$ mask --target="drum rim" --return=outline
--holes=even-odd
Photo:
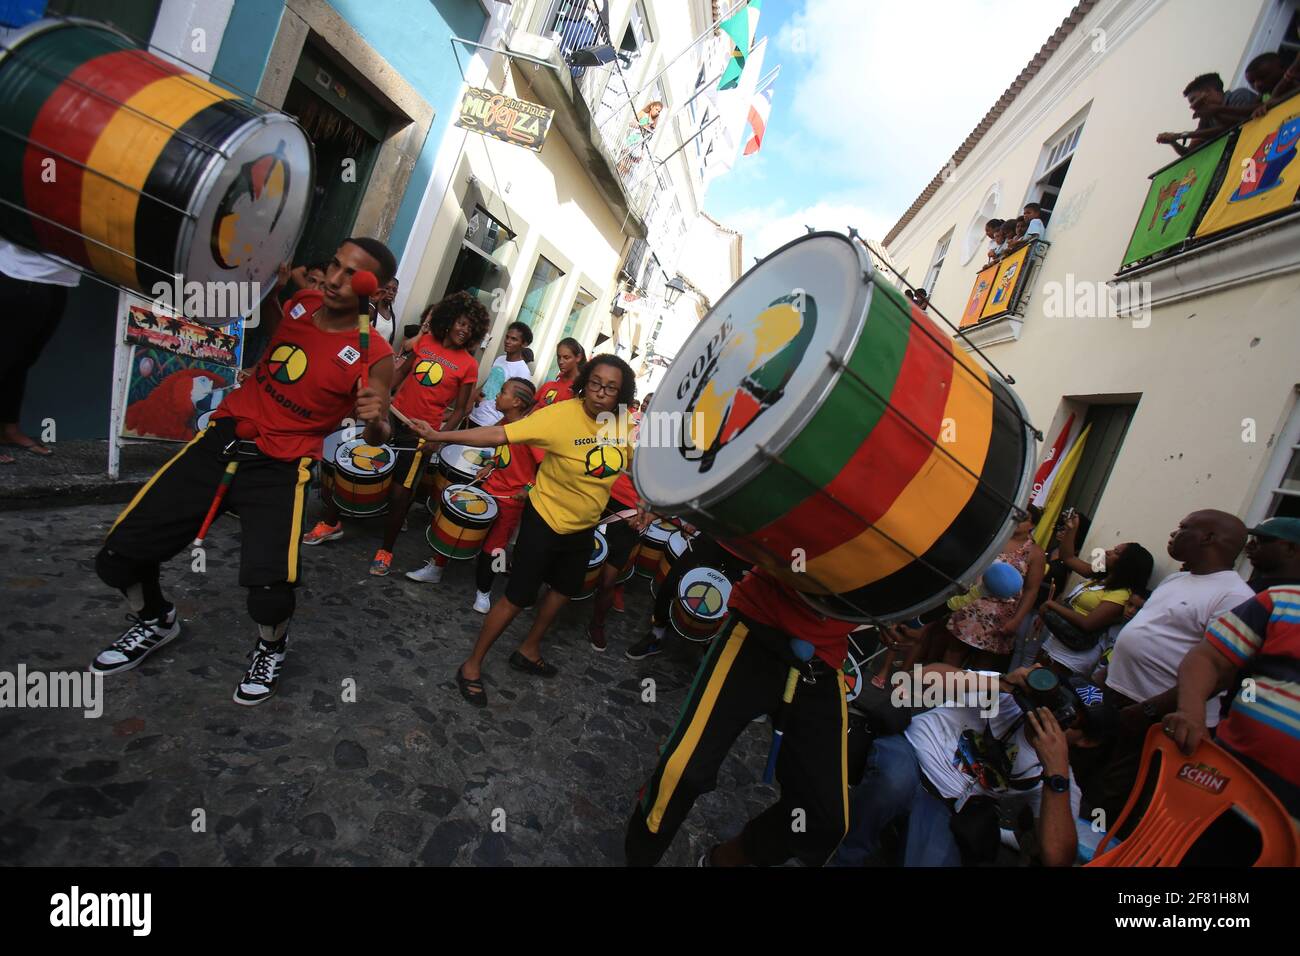
[[[817,613],[834,619],[869,625],[875,621],[887,623],[910,619],[935,607],[954,596],[966,593],[989,564],[1000,555],[1018,523],[1013,511],[1008,511],[998,532],[992,537],[990,545],[957,578],[957,585],[949,584],[931,599],[914,604],[902,610],[867,617],[860,615],[846,616],[838,606],[822,599],[836,596],[800,591],[796,592]],[[1037,439],[1030,425],[1027,411],[1021,398],[1014,388],[1000,382],[1002,394],[1011,398],[1021,424],[1022,436],[1025,440],[1025,451],[1020,479],[1014,493],[1008,496],[1013,502],[1026,502],[1018,507],[1027,507],[1027,496],[1035,467]]]
[[[71,26],[82,26],[91,27],[114,34],[126,41],[134,48],[150,52],[145,48],[141,48],[137,40],[112,25],[88,18],[68,16],[70,17],[44,17],[15,30],[6,41],[6,49],[0,49],[0,67],[3,67],[5,60],[21,45],[35,36],[54,29]]]
[[[488,503],[491,507],[490,515],[493,520],[499,516],[499,504],[493,496],[470,484],[462,482],[449,484],[439,495],[440,501],[448,496],[462,490],[471,490]],[[487,523],[487,517],[486,513],[480,520],[483,524]]]
[[[308,134],[294,118],[279,111],[255,112],[241,99],[235,101],[249,111],[248,120],[219,143],[212,143],[222,152],[215,152],[210,155],[190,194],[187,210],[189,215],[181,225],[175,256],[174,271],[188,263],[198,228],[199,213],[209,198],[222,171],[229,166],[232,160],[219,161],[223,152],[233,157],[240,147],[276,118],[284,120],[297,129],[307,147],[309,185],[314,182],[315,164],[314,146]],[[309,209],[305,209],[300,219],[290,250],[296,249],[305,231]],[[206,321],[199,319],[202,324],[219,327],[246,317],[236,316],[222,320]],[[273,283],[267,283],[258,305],[273,291]],[[205,81],[224,88],[223,84],[208,79]],[[186,69],[188,75],[201,79]],[[263,286],[259,281],[259,292]],[[190,281],[186,275],[183,281]]]
[[[369,477],[380,478],[392,472],[396,466],[396,456],[391,446],[386,443],[374,443],[366,442],[363,436],[359,435],[344,442],[340,442],[335,451],[335,460],[333,464],[336,469],[345,474],[365,478]],[[337,459],[339,452],[353,443],[368,444],[373,446],[387,449],[393,455],[384,470],[364,473],[351,470]]]
[[[861,338],[874,297],[876,269],[862,246],[847,235],[833,231],[817,231],[796,238],[786,243],[755,264],[732,285],[697,324],[692,336],[701,331],[711,316],[722,309],[747,279],[777,257],[794,247],[816,239],[831,238],[847,244],[857,258],[859,285],[850,314],[862,320],[846,322],[846,332],[831,350],[841,359],[853,352]],[[812,390],[797,404],[793,405],[794,413],[782,423],[762,450],[772,455],[781,455],[820,410],[844,373],[843,367],[826,361],[825,368],[814,380]],[[756,444],[750,444],[751,451],[725,482],[716,484],[711,492],[682,500],[656,500],[643,491],[646,501],[657,511],[678,512],[706,507],[727,496],[733,488],[753,480],[764,472],[770,465]],[[635,456],[633,462],[633,480],[638,489],[644,489],[645,461],[649,456],[643,453]],[[689,336],[676,353],[681,356],[690,342]],[[661,382],[656,399],[666,390]],[[654,411],[655,401],[647,411]]]

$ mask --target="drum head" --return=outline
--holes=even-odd
[[[687,548],[689,539],[683,532],[677,531],[669,539],[667,546],[667,550],[673,559],[680,558],[685,552]]]
[[[498,505],[494,498],[473,488],[460,484],[448,486],[442,493],[442,500],[447,509],[475,522],[488,523],[498,515]]]
[[[861,664],[850,649],[847,654],[841,670],[844,683],[847,703],[852,703],[861,693],[864,683],[869,678],[863,673]]]
[[[678,532],[678,527],[676,523],[668,519],[659,519],[648,526],[643,535],[647,542],[656,543],[661,547],[665,546],[672,536]]]
[[[461,474],[465,474],[472,478],[495,453],[495,449],[486,449],[461,445],[446,445],[440,451],[439,468]]]
[[[731,586],[731,582],[718,571],[711,568],[699,567],[687,572],[679,582],[677,600],[690,615],[701,620],[719,620],[727,614]]]
[[[396,456],[387,445],[372,445],[359,438],[340,442],[335,452],[334,462],[340,470],[350,475],[363,478],[379,478],[394,468]]]
[[[593,535],[594,541],[594,548],[588,564],[589,569],[603,565],[606,560],[608,553],[608,545],[605,537],[602,533]]]
[[[197,216],[182,230],[178,261],[183,264],[183,282],[258,283],[263,296],[273,289],[279,264],[290,260],[305,225],[313,178],[313,149],[304,131],[288,116],[273,113],[252,117],[223,148],[230,160],[215,155],[196,191],[189,210]],[[195,316],[207,324],[222,324],[241,317],[237,296],[229,296],[235,306],[219,315]]]
[[[829,357],[849,354],[857,340],[870,297],[870,260],[848,237],[833,233],[818,233],[801,238],[779,249],[735,283],[689,336],[659,387],[649,408],[651,429],[645,433],[633,463],[635,485],[652,507],[666,511],[683,510],[694,501],[704,506],[745,482],[768,464],[758,448],[779,455],[815,413],[840,373]],[[673,448],[672,434],[686,436]]]

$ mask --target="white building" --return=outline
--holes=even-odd
[[[1169,531],[1190,511],[1211,507],[1237,513],[1250,524],[1270,514],[1300,515],[1300,328],[1300,209],[1294,202],[1300,165],[1282,156],[1281,207],[1224,230],[1206,234],[1207,216],[1225,203],[1217,178],[1238,176],[1233,149],[1258,133],[1251,128],[1232,133],[1221,160],[1200,169],[1208,187],[1203,204],[1184,210],[1197,224],[1190,237],[1153,255],[1131,259],[1117,284],[1137,283],[1137,314],[1115,315],[1107,296],[1136,233],[1154,228],[1143,209],[1152,176],[1179,158],[1156,134],[1195,128],[1181,89],[1198,74],[1217,71],[1230,89],[1245,86],[1245,66],[1259,53],[1279,49],[1289,63],[1297,49],[1298,0],[1082,0],[885,238],[886,247],[911,284],[926,286],[937,309],[957,324],[970,306],[965,333],[998,366],[1011,374],[1035,424],[1052,440],[1072,413],[1093,427],[1066,502],[1093,519],[1088,549],[1136,539],[1157,556],[1157,572],[1173,570],[1164,548]],[[1016,216],[1032,200],[1048,209],[1046,236],[1024,266],[1018,305],[998,315],[975,282],[986,260],[985,221]],[[1283,125],[1300,110],[1300,97],[1271,109],[1268,122]],[[1170,192],[1151,208],[1170,216]]]

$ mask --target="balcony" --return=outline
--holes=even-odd
[[[1263,117],[1245,123],[1152,174],[1146,196],[1122,262],[1112,284],[1142,281],[1150,284],[1150,305],[1174,302],[1270,277],[1300,270],[1300,165],[1295,159],[1300,135],[1300,97],[1299,93],[1269,110]]]
[[[625,231],[636,238],[646,238],[646,220],[663,183],[649,146],[650,135],[638,121],[637,108],[622,68],[629,55],[612,42],[606,23],[593,0],[546,0],[533,5],[520,4],[505,37],[506,49],[549,62],[553,69],[539,68],[528,79],[540,101],[555,111],[553,123],[585,168],[617,219],[625,220]]]
[[[1035,279],[1051,243],[1040,239],[1034,239],[986,267],[977,275],[959,322],[958,338],[965,350],[1018,340]]]

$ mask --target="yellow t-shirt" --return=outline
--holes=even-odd
[[[1098,584],[1087,585],[1072,598],[1070,604],[1071,609],[1084,616],[1092,613],[1104,601],[1115,603],[1121,606],[1125,605],[1131,594],[1130,590],[1125,588],[1105,590]]]
[[[628,427],[615,428],[612,420],[608,427],[587,415],[582,399],[576,398],[541,407],[521,420],[504,425],[508,442],[540,447],[547,453],[540,466],[528,500],[554,531],[565,534],[588,530],[597,524],[608,502],[611,488],[620,473],[630,470],[633,454]]]

